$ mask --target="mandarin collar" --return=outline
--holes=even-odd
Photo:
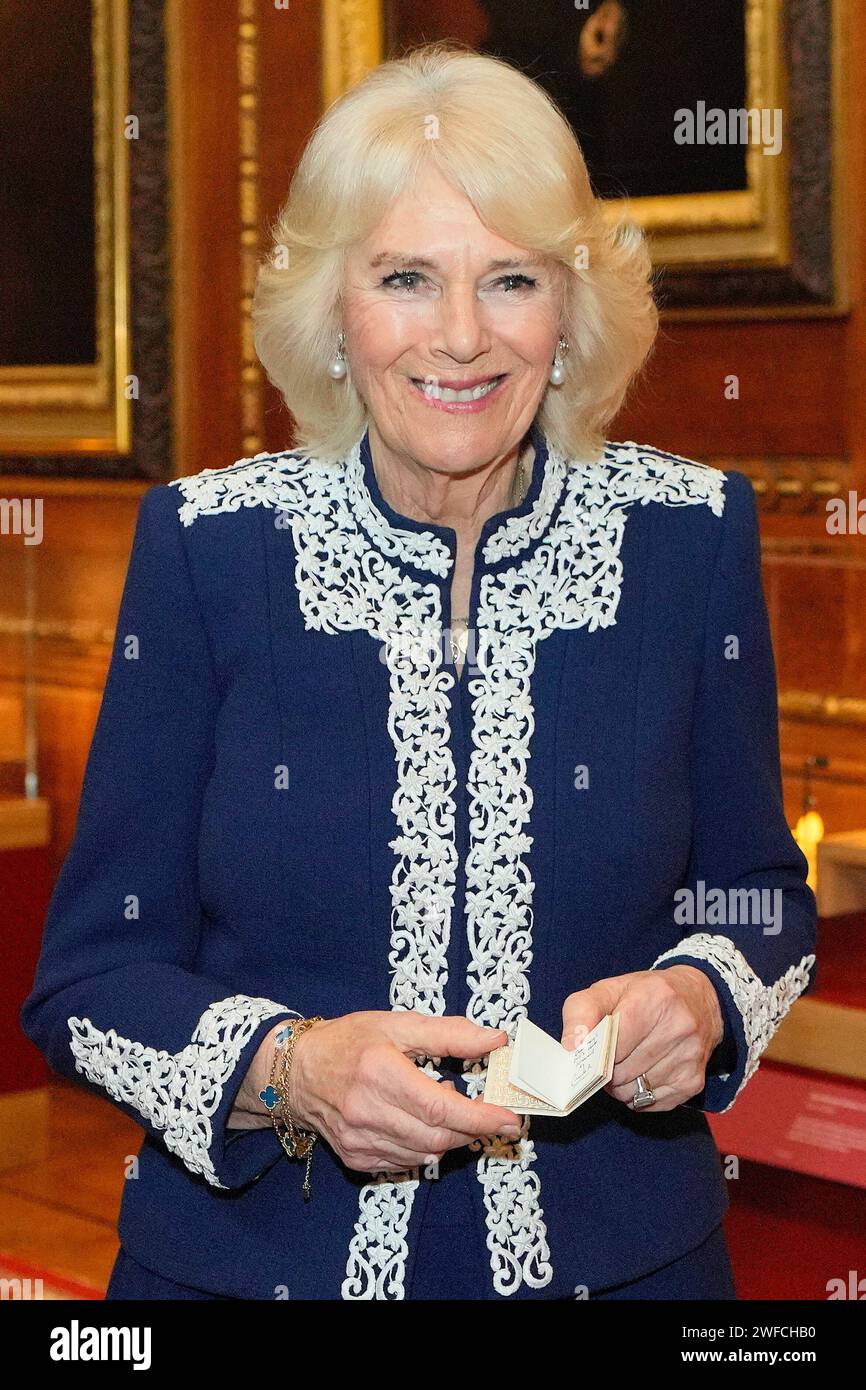
[[[452,528],[404,516],[393,509],[382,495],[374,470],[368,428],[346,458],[346,478],[356,519],[383,554],[407,564],[412,568],[444,578],[451,572],[456,554],[456,533]],[[567,470],[567,461],[550,445],[537,423],[533,422],[528,434],[536,450],[528,493],[519,505],[496,513],[485,522],[479,537],[478,553],[485,566],[495,567],[521,554],[544,534],[561,495]]]

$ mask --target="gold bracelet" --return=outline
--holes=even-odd
[[[289,1078],[295,1043],[298,1036],[316,1023],[322,1021],[321,1015],[310,1018],[295,1020],[283,1026],[275,1036],[275,1050],[269,1085],[259,1095],[269,1111],[275,1131],[282,1147],[290,1158],[307,1158],[303,1189],[305,1202],[311,1199],[310,1175],[313,1149],[318,1136],[314,1130],[305,1130],[296,1124],[290,1108]]]

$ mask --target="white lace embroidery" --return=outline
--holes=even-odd
[[[530,686],[538,642],[555,630],[612,625],[619,600],[621,571],[619,553],[628,503],[658,500],[672,506],[706,502],[717,512],[722,510],[724,475],[699,464],[674,464],[634,445],[610,446],[605,463],[571,466],[556,522],[528,559],[502,573],[482,577],[478,616],[478,676],[468,683],[473,702],[473,747],[469,775],[471,843],[466,866],[466,915],[470,947],[468,1016],[478,1023],[512,1032],[528,1006],[531,958],[533,881],[523,858],[533,843],[526,831],[533,803],[527,775],[534,716]],[[483,1148],[477,1171],[484,1191],[494,1287],[504,1296],[514,1292],[524,1279],[531,1288],[546,1285],[553,1275],[540,1203],[538,1178],[532,1171],[535,1153],[526,1116],[519,1139],[510,1142],[498,1136]],[[559,498],[565,473],[558,458],[552,459],[557,486],[543,488],[548,517]],[[485,1064],[467,1061],[464,1074],[470,1094],[483,1087]],[[507,524],[499,530],[495,559],[506,553],[512,539]]]
[[[522,515],[509,515],[498,525],[485,544],[482,552],[484,561],[490,565],[504,558],[512,558],[543,533],[561,493],[563,483],[570,463],[558,450],[548,443],[548,455],[541,487],[529,512]]]
[[[415,1194],[419,1184],[418,1169],[399,1174],[385,1174],[362,1188],[360,1196],[360,1212],[350,1244],[347,1271],[342,1287],[342,1300],[402,1300],[405,1295],[405,1268],[408,1252],[406,1237]]]
[[[674,947],[659,956],[651,968],[674,957],[686,956],[706,961],[717,969],[730,990],[735,1004],[742,1017],[747,1053],[743,1078],[733,1097],[721,1113],[731,1108],[736,1098],[759,1067],[761,1057],[790,1008],[809,983],[809,972],[817,959],[814,954],[807,955],[771,985],[764,985],[733,941],[725,936],[706,933],[697,933],[683,939]]]
[[[417,583],[382,556],[402,551],[405,536],[420,542],[411,558],[444,574],[452,555],[436,537],[392,534],[367,493],[356,447],[346,468],[295,458],[271,471],[266,503],[284,513],[294,537],[296,586],[306,627],[327,632],[364,630],[383,644],[390,680],[388,727],[395,751],[398,783],[392,807],[400,833],[391,843],[396,859],[391,884],[390,1002],[392,1009],[444,1014],[448,947],[456,877],[454,765],[449,745],[449,696],[454,674],[441,668],[441,597],[437,585]],[[419,1178],[417,1169],[406,1173],[382,1175],[363,1187],[341,1296],[348,1300],[403,1299],[407,1231]],[[182,479],[190,516],[223,508],[223,479],[197,497],[195,480]],[[262,499],[258,468],[246,467],[254,497]],[[232,501],[243,495],[243,484],[232,483]],[[435,1059],[426,1059],[425,1070],[436,1078]],[[368,535],[358,525],[362,516]]]
[[[677,506],[700,502],[706,503],[714,514],[721,517],[724,509],[724,475],[720,470],[659,451],[647,446],[628,441],[608,446],[605,457],[611,470],[610,484],[615,502],[639,502],[644,505],[651,501]]]
[[[160,1051],[119,1035],[115,1030],[99,1031],[88,1018],[70,1017],[71,1050],[76,1060],[76,1069],[118,1101],[134,1107],[156,1129],[164,1132],[165,1147],[180,1157],[190,1172],[203,1175],[212,1186],[225,1187],[218,1179],[209,1153],[213,1139],[211,1121],[221,1102],[223,1090],[244,1049],[263,1020],[279,1015],[296,1015],[296,1011],[264,998],[236,995],[212,1004],[199,1020],[190,1043],[178,1054]]]
[[[496,635],[509,638],[507,613],[491,608],[490,598],[497,586],[484,577],[478,617],[480,675],[469,682],[473,713],[473,746],[469,771],[470,850],[467,857],[465,906],[470,955],[467,975],[470,997],[466,1015],[479,1025],[504,1028],[512,1035],[518,1019],[527,1012],[531,959],[533,882],[522,857],[533,841],[524,829],[530,818],[532,795],[526,776],[534,717],[528,683],[534,666],[534,645],[521,634],[520,655],[515,661],[516,643],[492,640],[495,622],[501,625]],[[529,1117],[524,1117],[520,1136],[513,1141],[501,1136],[476,1141],[469,1147],[482,1152],[476,1168],[484,1196],[494,1289],[505,1297],[525,1283],[534,1288],[544,1287],[554,1276],[540,1202],[540,1182],[533,1170],[535,1147],[529,1136]],[[467,1059],[463,1070],[469,1095],[482,1091],[487,1064]]]
[[[299,460],[303,457],[298,454],[277,455],[261,453],[251,459],[241,460],[225,468],[217,469],[203,469],[199,473],[172,480],[169,485],[178,488],[186,500],[178,509],[179,520],[187,528],[200,516],[237,511],[243,507],[262,506],[269,508],[275,507],[274,489],[276,460],[283,457]]]
[[[373,503],[365,481],[361,456],[360,440],[347,457],[345,474],[349,505],[354,518],[374,541],[383,554],[445,577],[453,566],[451,552],[441,540],[429,532],[416,532],[397,527],[388,521]]]
[[[444,1014],[448,947],[456,877],[455,812],[454,791],[456,775],[449,743],[449,695],[454,675],[441,668],[441,612],[439,588],[414,582],[369,546],[358,527],[355,510],[366,490],[356,470],[348,490],[332,469],[320,475],[327,492],[327,503],[310,510],[301,498],[280,497],[280,505],[292,508],[298,594],[307,625],[332,631],[362,628],[383,643],[391,683],[388,722],[397,765],[397,789],[391,806],[401,833],[390,844],[397,857],[391,880],[390,1008],[439,1015]],[[419,1179],[417,1169],[404,1174],[384,1174],[362,1188],[342,1292],[343,1300],[402,1299],[405,1294],[406,1235]],[[367,507],[367,524],[381,543],[383,525],[376,527]],[[436,1078],[435,1059],[426,1059],[424,1069]],[[303,489],[312,475],[297,476]]]
[[[533,800],[526,776],[534,717],[530,686],[537,642],[558,628],[610,626],[614,621],[621,588],[620,550],[628,505],[656,501],[675,506],[705,503],[719,516],[724,506],[724,474],[629,442],[610,445],[599,463],[570,463],[552,450],[532,512],[506,518],[487,540],[482,554],[487,564],[514,557],[550,528],[545,539],[521,564],[482,579],[478,622],[478,675],[469,683],[473,702],[473,748],[469,771],[470,847],[466,865],[466,915],[470,952],[468,1017],[511,1031],[529,1003],[533,882],[523,857],[533,843],[525,831]],[[186,498],[180,519],[259,503],[288,512],[296,548],[296,582],[306,626],[332,632],[361,628],[385,643],[390,677],[389,728],[396,752],[398,786],[393,808],[402,833],[390,844],[398,857],[392,880],[391,1006],[443,1013],[450,923],[456,877],[453,789],[456,775],[449,745],[450,672],[441,670],[439,589],[413,582],[382,557],[394,557],[444,577],[452,559],[437,537],[396,528],[371,501],[356,445],[344,468],[290,455],[175,480]],[[548,1284],[553,1276],[527,1116],[519,1139],[479,1141],[478,1177],[483,1189],[494,1287],[501,1295]],[[363,1188],[342,1293],[344,1299],[403,1298],[408,1224],[418,1180],[418,1170],[383,1175]],[[484,1064],[467,1061],[464,1072],[470,1095],[484,1088]]]

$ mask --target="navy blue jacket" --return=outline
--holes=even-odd
[[[777,1025],[812,978],[816,907],[781,801],[775,675],[764,597],[755,502],[749,480],[632,443],[610,444],[597,463],[564,459],[534,427],[536,463],[524,503],[487,521],[477,548],[470,621],[478,636],[457,681],[446,636],[455,533],[397,515],[380,495],[365,435],[339,465],[292,453],[266,454],[149,489],[140,507],[109,673],[84,781],[76,834],[51,902],[37,977],[21,1022],[56,1070],[109,1097],[146,1130],[138,1174],[125,1183],[119,1236],[133,1257],[169,1280],[248,1298],[411,1299],[417,1237],[425,1220],[464,1222],[458,1239],[477,1254],[475,1299],[559,1297],[632,1279],[694,1248],[719,1224],[728,1200],[705,1111],[726,1110],[753,1073]],[[312,1202],[302,1202],[300,1165],[284,1157],[273,1131],[226,1128],[234,1097],[261,1039],[283,1017],[393,1008],[464,1015],[511,1032],[523,1012],[557,1038],[565,996],[602,978],[678,962],[706,970],[721,999],[726,1031],[700,1094],[669,1113],[636,1113],[602,1091],[566,1119],[528,1118],[518,1141],[501,1137],[451,1152],[439,1167],[373,1177],[347,1169],[324,1142],[315,1149]],[[430,1059],[426,1068],[477,1094],[485,1065]]]

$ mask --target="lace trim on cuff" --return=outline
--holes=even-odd
[[[76,1060],[76,1070],[103,1088],[116,1100],[135,1108],[150,1125],[164,1133],[165,1146],[181,1158],[188,1170],[203,1175],[212,1186],[225,1187],[217,1178],[210,1153],[213,1137],[211,1120],[219,1107],[225,1087],[243,1051],[264,1019],[296,1012],[272,1001],[238,994],[212,1004],[200,1018],[190,1043],[178,1053],[157,1050],[119,1035],[115,1030],[99,1031],[88,1018],[70,1017],[71,1050]]]
[[[667,959],[689,956],[707,962],[716,968],[730,990],[735,1004],[742,1018],[747,1052],[744,1074],[736,1093],[724,1110],[729,1109],[740,1092],[758,1068],[761,1056],[793,1004],[809,983],[809,972],[815,961],[814,954],[807,955],[771,985],[764,985],[731,939],[721,935],[698,933],[684,939],[653,961],[652,969]]]

